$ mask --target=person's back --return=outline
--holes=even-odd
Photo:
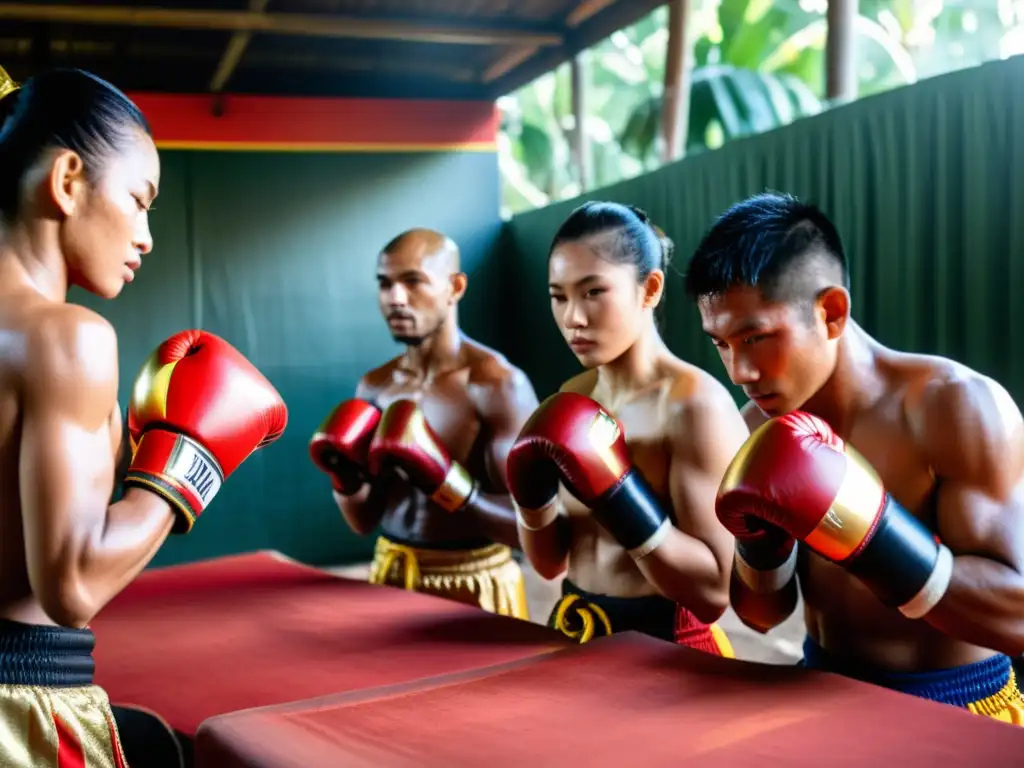
[[[27,568],[19,491],[20,411],[27,343],[33,310],[39,302],[20,286],[12,286],[4,264],[0,264],[0,337],[4,340],[0,347],[0,617],[32,623],[49,623],[33,594]]]
[[[86,310],[68,305],[55,306],[39,297],[38,293],[22,284],[18,269],[12,269],[13,261],[0,261],[0,359],[0,618],[33,624],[54,624],[53,620],[46,612],[33,590],[26,554],[19,472],[24,401],[28,382],[28,372],[32,367],[30,356],[39,351],[36,341],[41,329],[49,325],[76,322],[74,315],[84,314]],[[115,410],[112,417],[109,453],[113,455],[120,441],[120,419]]]

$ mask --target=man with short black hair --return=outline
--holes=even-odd
[[[804,597],[807,629],[803,663],[1018,724],[1024,723],[1024,703],[1009,659],[1024,652],[1024,419],[1004,387],[951,359],[888,350],[852,319],[847,260],[836,228],[820,210],[787,195],[766,192],[727,209],[704,237],[689,265],[685,288],[698,304],[704,329],[719,351],[729,376],[750,398],[743,410],[752,434],[735,459],[719,491],[716,513],[737,538],[732,594],[733,606],[744,622],[763,633],[780,623],[796,608],[798,580]]]

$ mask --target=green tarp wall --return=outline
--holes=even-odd
[[[460,244],[472,285],[462,313],[466,330],[487,343],[497,344],[498,326],[481,308],[500,289],[487,271],[500,233],[498,172],[495,153],[335,154],[163,151],[161,193],[151,217],[155,246],[135,280],[117,299],[108,303],[77,291],[71,299],[98,310],[115,325],[119,339],[121,408],[125,409],[132,382],[144,358],[165,338],[182,329],[199,327],[223,336],[258,366],[280,391],[291,410],[287,430],[279,441],[251,457],[226,483],[210,508],[188,536],[170,538],[153,562],[155,566],[268,547],[311,563],[341,562],[369,556],[373,539],[355,537],[343,522],[330,494],[329,481],[308,461],[307,440],[332,406],[352,393],[360,375],[399,352],[378,312],[375,276],[376,254],[391,237],[412,226],[428,226],[445,231]]]
[[[607,199],[643,207],[676,243],[675,271],[670,272],[661,326],[672,351],[728,380],[715,349],[701,332],[697,310],[681,291],[685,264],[704,231],[725,208],[746,196],[767,189],[786,191],[818,204],[833,217],[844,238],[851,262],[854,317],[884,343],[896,348],[951,356],[1002,382],[1024,405],[1024,214],[1024,56],[930,80],[837,109],[771,133],[736,142],[582,198],[514,217],[508,226],[503,254],[511,305],[507,310],[518,325],[506,336],[507,353],[530,373],[540,396],[550,393],[580,368],[559,335],[548,304],[546,261],[551,238],[568,213],[584,199]]]

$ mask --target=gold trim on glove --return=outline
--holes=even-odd
[[[477,489],[476,482],[464,467],[457,462],[453,461],[442,483],[430,497],[431,501],[449,512],[455,512],[463,508],[468,502]]]
[[[885,501],[885,493],[880,479],[871,466],[852,446],[846,445],[843,452],[846,458],[846,470],[838,491],[829,510],[814,529],[804,539],[805,543],[821,555],[835,562],[841,562],[857,551],[873,527]]]

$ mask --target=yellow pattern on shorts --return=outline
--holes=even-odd
[[[52,687],[0,684],[0,767],[13,768],[127,768],[109,701],[105,692],[97,686],[66,687]]]
[[[1024,726],[1024,697],[1018,687],[1014,670],[1011,669],[1009,679],[1001,690],[990,696],[968,704],[967,708],[970,712],[999,721],[1019,726]]]
[[[498,544],[470,550],[448,550],[414,547],[397,543],[380,535],[376,542],[374,558],[371,565],[369,581],[374,584],[403,587],[407,590],[431,594],[476,606],[491,613],[527,620],[529,616],[522,570],[513,558],[510,547]]]

